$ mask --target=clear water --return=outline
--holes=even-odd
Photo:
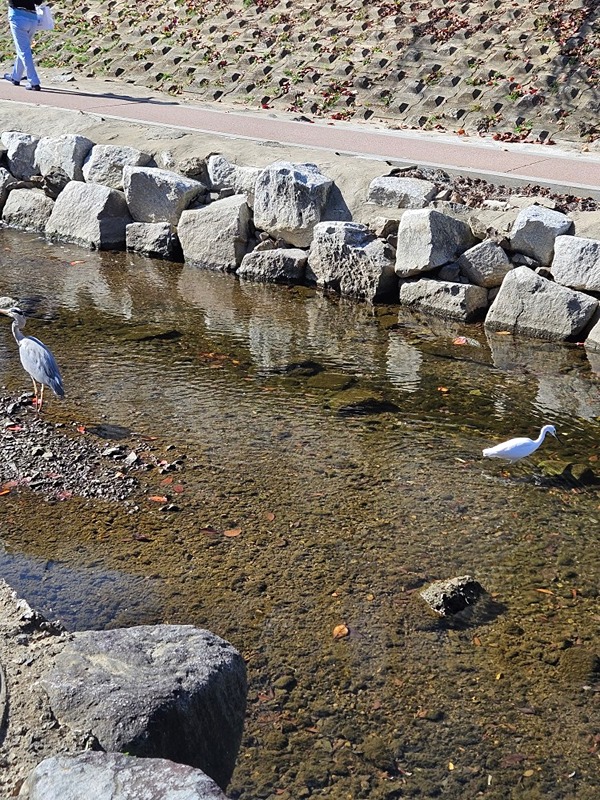
[[[72,628],[163,621],[199,624],[230,640],[246,658],[250,686],[246,734],[229,794],[238,797],[383,797],[597,798],[599,785],[598,684],[594,656],[600,652],[600,496],[583,471],[599,468],[600,359],[582,348],[527,341],[450,323],[321,296],[314,291],[241,282],[234,277],[122,254],[100,254],[46,243],[32,235],[1,231],[1,293],[18,298],[34,314],[27,330],[51,346],[63,371],[68,398],[48,404],[47,418],[70,424],[117,426],[154,437],[170,456],[184,459],[179,495],[160,473],[150,474],[144,492],[167,494],[180,510],[169,514],[142,496],[138,510],[75,498],[53,506],[31,492],[0,497],[0,521],[9,581],[19,563],[52,565],[53,579],[46,598],[36,569],[20,585],[25,596],[66,616]],[[445,624],[427,613],[417,591],[429,582],[467,573],[479,580],[491,597],[474,615]],[[557,425],[563,443],[549,438],[532,459],[513,466],[480,459],[482,448],[513,435],[534,435],[547,422]],[[0,383],[16,394],[30,385],[19,365],[8,323],[0,329]],[[562,482],[539,478],[574,464]],[[242,528],[238,537],[206,533],[207,525],[218,531]],[[72,601],[80,584],[95,602]],[[350,635],[335,640],[333,629],[346,624]]]

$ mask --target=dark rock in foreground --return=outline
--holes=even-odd
[[[106,631],[87,631],[73,634],[55,660],[54,667],[42,676],[41,685],[47,692],[52,710],[59,723],[72,729],[88,731],[105,751],[121,752],[149,758],[158,757],[200,768],[224,788],[230,780],[241,741],[246,701],[246,678],[244,662],[238,652],[224,640],[207,631],[190,626],[156,625]]]

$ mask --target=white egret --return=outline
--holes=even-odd
[[[62,399],[64,395],[63,383],[59,368],[51,351],[40,341],[35,337],[23,335],[22,329],[26,323],[25,315],[17,306],[9,309],[0,309],[0,313],[11,318],[13,335],[19,347],[19,353],[22,366],[32,379],[34,389],[35,403],[38,412],[42,410],[44,387],[47,386],[51,388],[55,395]],[[41,387],[38,396],[38,389],[37,382]]]
[[[524,437],[517,437],[489,448],[483,450],[483,457],[504,459],[513,462],[529,456],[538,449],[544,440],[546,434],[550,434],[558,438],[555,427],[552,424],[543,426],[537,439],[532,439]]]

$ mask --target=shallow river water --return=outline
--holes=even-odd
[[[431,798],[598,798],[600,789],[599,653],[600,649],[600,490],[589,482],[589,470],[600,470],[600,360],[576,345],[553,346],[435,320],[322,296],[312,290],[242,283],[233,277],[121,254],[98,254],[0,230],[1,293],[18,298],[34,315],[26,330],[51,346],[63,371],[67,395],[63,404],[50,397],[44,413],[53,421],[151,437],[182,469],[175,474],[146,473],[141,496],[122,504],[74,497],[54,504],[27,490],[0,497],[1,573],[31,602],[74,629],[166,621],[202,625],[232,642],[246,659],[249,679],[248,713],[244,740],[229,793],[234,797]],[[427,613],[418,593],[428,582],[469,573],[490,593],[473,613],[446,624]],[[513,435],[534,435],[547,422],[556,424],[563,442],[548,438],[535,456],[514,466],[480,459],[482,448]],[[0,384],[16,395],[31,385],[20,367],[8,320],[0,330]],[[165,496],[178,510],[166,511],[151,495]],[[570,463],[574,465],[559,481],[547,477]],[[332,633],[340,624],[349,631],[342,639]]]

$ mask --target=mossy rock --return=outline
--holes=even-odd
[[[307,385],[313,388],[326,390],[335,392],[344,390],[350,387],[354,383],[354,379],[350,376],[340,373],[327,372],[323,371],[311,377],[307,381]]]
[[[399,410],[399,408],[376,393],[357,387],[342,391],[335,395],[329,402],[329,407],[341,415],[374,414]]]
[[[598,477],[589,465],[584,463],[576,463],[557,460],[545,460],[538,463],[538,468],[546,478],[557,480],[568,485],[592,485],[598,483]]]
[[[583,647],[577,646],[566,649],[560,656],[559,668],[562,679],[566,682],[572,684],[589,684],[600,679],[600,658],[595,652]]]

